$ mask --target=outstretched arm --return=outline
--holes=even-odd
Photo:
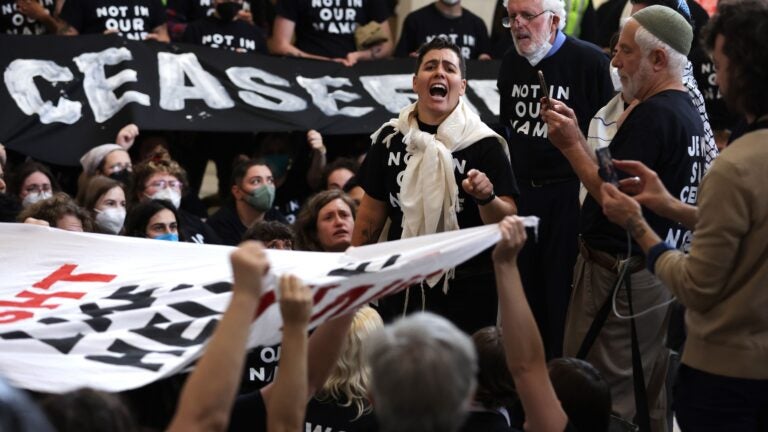
[[[283,320],[283,336],[278,371],[269,399],[265,398],[267,413],[267,428],[269,432],[293,432],[301,429],[304,421],[306,406],[306,399],[298,396],[308,394],[307,350],[308,352],[307,329],[312,310],[312,292],[298,278],[292,275],[282,275],[280,281],[280,308]]]
[[[514,216],[503,218],[499,225],[502,237],[493,252],[493,257],[500,307],[503,342],[508,366],[524,409],[529,430],[548,432],[561,432],[565,429],[568,419],[560,404],[550,380],[546,364],[545,353],[539,332],[524,293],[517,264],[517,256],[526,241],[525,229],[521,218]]]
[[[262,278],[268,270],[269,264],[260,244],[250,241],[242,244],[231,256],[234,279],[232,299],[194,371],[185,384],[180,397],[179,405],[168,430],[181,432],[196,431],[221,431],[226,430],[242,374],[250,325],[259,304],[262,285]]]

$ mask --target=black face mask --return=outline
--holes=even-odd
[[[108,177],[121,183],[127,188],[131,188],[133,178],[133,174],[130,170],[123,170],[111,173]]]
[[[216,10],[220,18],[224,21],[228,22],[233,20],[233,19],[242,8],[242,4],[240,3],[225,1],[227,2],[220,3],[216,5]]]

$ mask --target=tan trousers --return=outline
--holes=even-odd
[[[632,420],[635,415],[634,390],[633,383],[630,320],[620,319],[611,311],[586,359],[600,371],[610,386],[614,411],[625,419]],[[667,432],[666,416],[667,408],[665,384],[669,357],[669,352],[665,345],[668,321],[668,307],[663,307],[635,319],[646,385],[652,430],[656,432]],[[576,262],[572,295],[566,321],[564,348],[564,356],[575,356],[593,320],[616,281],[618,274],[586,259],[580,254]],[[646,269],[631,275],[632,300],[635,314],[640,313],[655,305],[661,304],[670,298],[669,292],[659,280]],[[622,285],[616,298],[616,307],[622,316],[629,315],[626,293]]]

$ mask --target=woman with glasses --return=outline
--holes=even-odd
[[[30,161],[22,164],[17,167],[9,178],[7,191],[19,200],[25,208],[35,203],[52,197],[54,193],[60,190],[59,186],[48,167],[38,162]]]
[[[165,200],[171,203],[177,211],[179,220],[183,228],[182,237],[191,242],[211,244],[221,244],[218,235],[205,224],[202,219],[180,207],[184,188],[186,184],[186,172],[176,161],[160,160],[145,162],[136,166],[134,172],[133,188],[129,198],[138,203],[153,200]]]

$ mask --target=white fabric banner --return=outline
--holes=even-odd
[[[199,356],[231,297],[232,276],[229,257],[232,247],[170,242],[94,234],[75,233],[33,225],[0,223],[0,374],[16,386],[36,391],[58,393],[86,386],[108,391],[120,391],[136,388],[179,372]],[[459,264],[494,244],[500,237],[497,225],[492,225],[350,249],[345,253],[322,253],[267,250],[271,266],[259,310],[255,312],[248,347],[279,343],[281,320],[274,289],[276,276],[287,272],[295,274],[311,287],[315,298],[310,328],[363,304],[401,290],[428,277]]]

